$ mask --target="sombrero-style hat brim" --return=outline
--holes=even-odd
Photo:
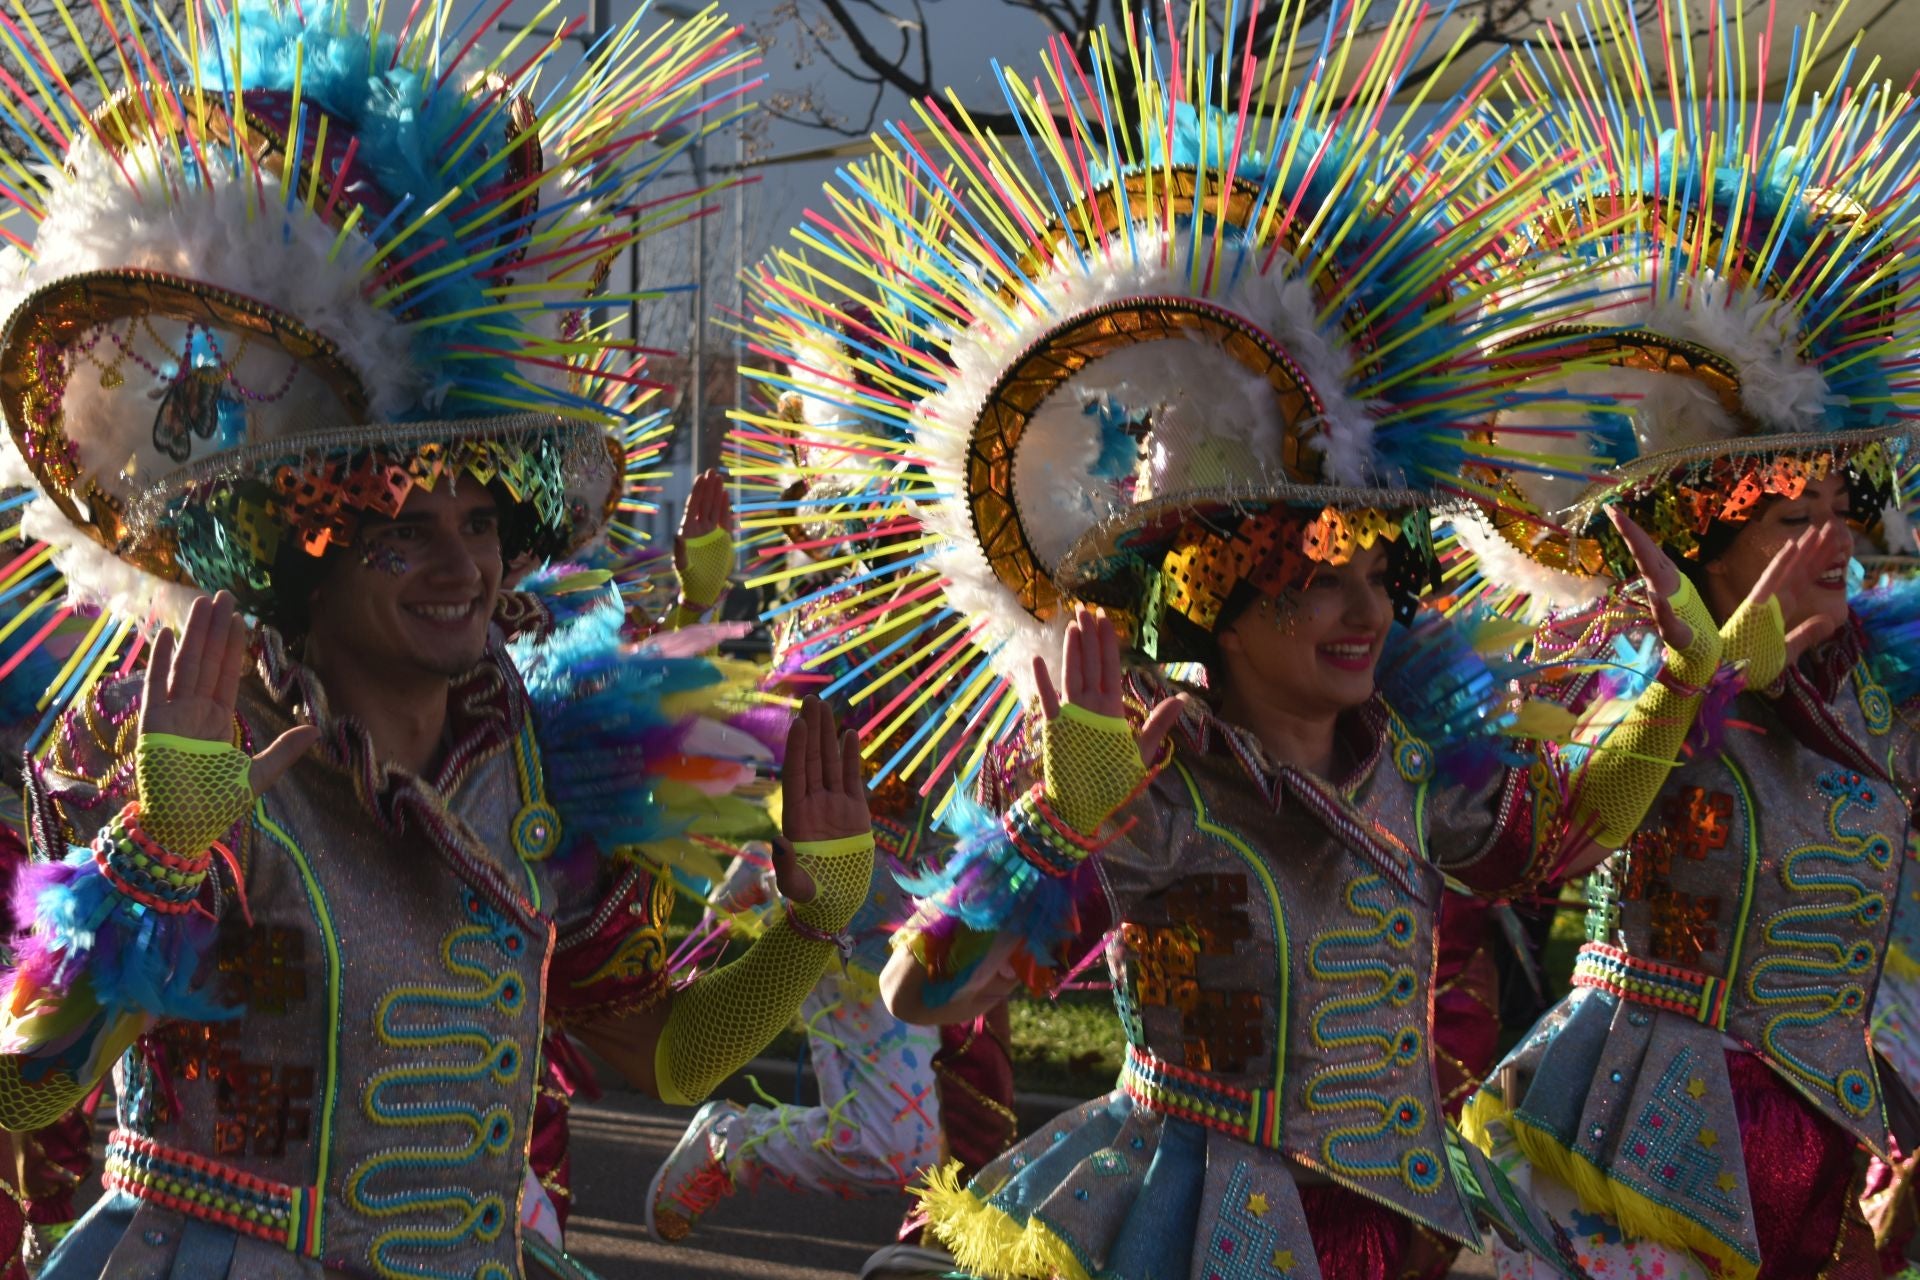
[[[531,507],[534,541],[549,554],[574,549],[598,535],[615,513],[624,467],[601,423],[540,411],[397,423],[370,422],[365,385],[333,342],[286,313],[258,300],[190,278],[145,270],[113,269],[72,275],[35,291],[15,309],[0,340],[0,407],[18,449],[42,489],[76,528],[117,556],[163,580],[237,589],[261,581],[281,537],[292,536],[316,553],[348,535],[352,512],[396,512],[409,491],[457,471],[502,486],[514,501]],[[90,353],[113,325],[149,325],[157,320],[198,328],[232,349],[270,350],[286,361],[288,383],[302,379],[302,411],[290,421],[283,413],[259,439],[225,447],[200,437],[208,398],[224,394],[221,368],[175,373],[158,407],[124,410],[153,413],[153,449],[145,456],[105,456],[101,437],[74,434],[68,416],[69,390],[91,390],[75,380],[100,364],[102,388],[121,357],[105,363]],[[169,423],[180,449],[171,455],[161,446]],[[214,582],[201,579],[216,562],[227,568]],[[208,545],[183,548],[183,536]]]

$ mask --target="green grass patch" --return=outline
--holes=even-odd
[[[1109,998],[1103,992],[1066,994],[1058,1001],[1020,997],[1011,1002],[1012,1056],[1017,1089],[1024,1091],[1089,1098],[1112,1089],[1124,1054],[1124,1038]],[[783,1061],[795,1061],[805,1053],[805,1037],[797,1019],[768,1046],[763,1056]]]
[[[1542,967],[1550,991],[1565,992],[1570,988],[1571,978],[1578,950],[1585,941],[1586,903],[1584,879],[1564,884],[1559,895],[1560,908],[1554,917],[1542,959]]]
[[[1102,992],[1071,992],[1055,1000],[1020,998],[1010,1004],[1013,1061],[1017,1087],[1024,1090],[1087,1097],[1112,1089],[1123,1059],[1125,1040],[1109,994]]]

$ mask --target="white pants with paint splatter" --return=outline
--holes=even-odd
[[[885,1011],[871,979],[845,978],[836,969],[819,984],[801,1007],[821,1100],[819,1106],[755,1105],[725,1124],[722,1134],[727,1161],[742,1191],[770,1182],[792,1190],[853,1196],[902,1187],[941,1157],[941,1140],[932,1059],[939,1044],[938,1029],[903,1024]]]

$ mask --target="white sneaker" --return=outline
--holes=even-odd
[[[743,1113],[744,1108],[731,1101],[715,1100],[698,1109],[682,1138],[653,1177],[647,1193],[646,1227],[651,1238],[662,1243],[675,1243],[685,1238],[701,1216],[735,1190],[734,1180],[727,1168],[715,1138],[716,1128]]]

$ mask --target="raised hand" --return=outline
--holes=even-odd
[[[1673,607],[1672,600],[1682,584],[1682,573],[1656,541],[1616,504],[1604,509],[1627,545],[1642,578],[1646,581],[1657,632],[1667,647],[1677,653],[1685,653],[1694,639],[1693,628],[1680,617]]]
[[[1124,719],[1123,670],[1117,630],[1105,612],[1077,605],[1075,615],[1066,628],[1061,665],[1067,704],[1097,715]],[[1155,706],[1136,736],[1144,767],[1151,769],[1158,762],[1166,736],[1187,706],[1183,695]],[[1044,716],[1050,723],[1061,715],[1062,701],[1044,660],[1036,656],[1033,665],[1035,683]]]
[[[1744,606],[1764,605],[1769,596],[1776,597],[1784,619],[1796,616],[1820,588],[1815,583],[1844,552],[1851,551],[1852,532],[1840,521],[1827,521],[1811,526],[1780,549],[1750,591]],[[1841,626],[1838,619],[1818,611],[1794,627],[1786,636],[1787,661],[1790,666],[1808,649],[1834,633]]]
[[[713,468],[697,476],[689,492],[673,551],[683,602],[701,611],[713,605],[724,592],[733,566],[733,513],[725,473]]]
[[[817,697],[807,697],[790,724],[782,770],[782,826],[787,841],[776,842],[773,859],[775,878],[783,895],[797,904],[811,901],[816,890],[812,880],[796,858],[788,841],[799,843],[842,839],[867,833],[871,828],[858,736],[851,730],[840,730],[830,709]]]
[[[247,661],[247,628],[230,593],[222,591],[210,599],[203,596],[193,601],[185,627],[177,639],[171,630],[162,630],[155,640],[145,675],[139,728],[141,734],[164,734],[201,741],[230,742],[239,683]],[[320,738],[318,728],[296,725],[252,758],[249,780],[256,795],[265,791]]]
[[[684,567],[684,542],[704,537],[717,529],[732,529],[733,515],[726,474],[718,469],[708,469],[695,478],[683,511],[676,546],[676,564]]]

